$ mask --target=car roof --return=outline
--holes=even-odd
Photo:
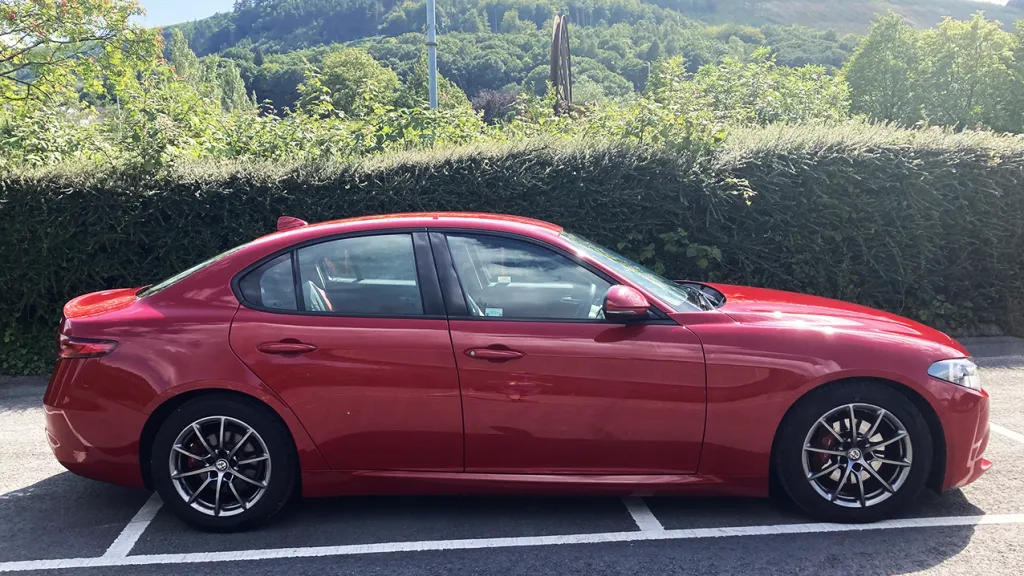
[[[327,221],[279,232],[271,235],[307,236],[370,230],[398,228],[468,228],[523,233],[529,235],[545,234],[558,236],[562,231],[562,227],[548,222],[520,216],[490,213],[460,212],[423,212],[413,213],[385,214]]]

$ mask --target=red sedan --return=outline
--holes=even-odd
[[[381,216],[315,224],[282,217],[278,232],[237,247],[151,287],[102,291],[78,297],[65,305],[57,361],[45,398],[47,436],[58,461],[77,474],[125,486],[154,488],[174,512],[194,526],[215,530],[239,529],[264,521],[296,495],[468,493],[625,493],[766,496],[772,477],[796,503],[816,518],[845,522],[873,521],[892,515],[925,487],[946,491],[974,481],[992,464],[982,457],[988,438],[988,398],[965,348],[946,335],[908,319],[839,301],[767,289],[668,281],[632,261],[549,223],[501,215],[443,213]]]

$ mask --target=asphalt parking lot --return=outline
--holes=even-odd
[[[1014,574],[1024,572],[1024,371],[1024,342],[1005,339],[968,342],[968,347],[981,359],[983,384],[991,395],[993,432],[987,455],[995,465],[977,484],[939,496],[927,492],[901,519],[868,526],[814,524],[784,503],[767,500],[655,498],[533,498],[363,497],[304,501],[297,509],[263,529],[239,534],[214,535],[192,531],[174,518],[148,493],[109,486],[72,475],[55,462],[44,440],[41,401],[44,378],[0,379],[0,573],[96,575],[246,574],[529,574],[533,575],[664,574]]]

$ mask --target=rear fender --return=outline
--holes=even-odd
[[[173,387],[152,399],[146,407],[146,412],[151,415],[168,402],[187,394],[223,391],[242,394],[260,402],[270,408],[288,427],[296,448],[299,459],[300,469],[304,471],[329,470],[329,467],[313,441],[292,410],[267,386],[253,375],[253,381],[242,386],[234,382],[214,380],[210,381],[195,381]]]

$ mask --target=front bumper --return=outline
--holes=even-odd
[[[984,390],[980,392],[954,387],[943,403],[943,410],[940,414],[946,439],[946,470],[942,489],[953,489],[962,487],[976,480],[992,466],[992,462],[983,457],[990,436],[989,417],[989,396]]]

